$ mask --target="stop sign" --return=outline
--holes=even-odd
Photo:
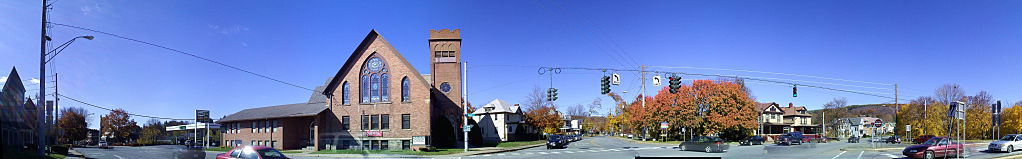
[[[881,127],[883,125],[883,121],[881,119],[877,119],[874,123],[874,126],[877,127]]]

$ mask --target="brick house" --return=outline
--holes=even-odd
[[[359,148],[374,149],[412,149],[425,146],[450,147],[456,146],[462,137],[458,126],[462,122],[460,30],[430,30],[428,42],[430,58],[430,74],[422,75],[388,42],[375,30],[371,31],[351,54],[338,71],[324,86],[318,87],[309,102],[248,109],[230,115],[219,121],[226,129],[223,139],[226,145],[265,145],[285,149],[355,149]]]

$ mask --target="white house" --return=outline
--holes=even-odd
[[[474,116],[472,118],[477,124],[481,131],[482,137],[484,141],[514,141],[517,129],[522,129],[525,123],[524,114],[520,107],[516,104],[512,106],[506,102],[500,99],[496,99],[473,112]]]

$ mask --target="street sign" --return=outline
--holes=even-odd
[[[473,117],[476,115],[473,113],[468,113],[470,114],[465,114],[466,117]]]
[[[620,75],[616,73],[613,73],[611,77],[611,83],[614,85],[619,85],[620,83]]]
[[[660,128],[663,129],[668,129],[669,127],[669,123],[667,122],[661,122],[660,124]]]
[[[880,119],[878,119],[874,122],[873,126],[876,127],[882,127],[883,123],[884,122]]]
[[[209,116],[210,111],[208,110],[196,110],[196,122],[203,122],[207,123],[212,121],[211,120]]]
[[[655,75],[657,76],[653,76],[652,82],[654,86],[660,86],[661,84],[661,76],[659,75]]]

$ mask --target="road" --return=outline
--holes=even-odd
[[[868,143],[852,143],[836,142],[786,146],[771,144],[747,146],[732,145],[726,153],[707,153],[699,151],[680,151],[676,145],[661,145],[633,142],[624,139],[611,137],[589,137],[569,144],[565,149],[547,149],[543,146],[509,152],[460,157],[422,156],[428,158],[500,159],[524,158],[533,159],[559,159],[568,158],[591,159],[613,158],[656,157],[710,157],[733,158],[792,158],[847,159],[880,159],[905,158],[901,153],[901,148],[891,148],[878,151],[857,149],[852,147],[867,147]],[[99,159],[171,158],[185,146],[177,145],[160,145],[158,146],[126,147],[118,146],[111,149],[85,148],[74,148],[88,158]],[[968,154],[970,158],[997,158],[1007,156],[1015,156],[1021,158],[1022,152],[1007,153],[995,152],[984,152],[986,144],[977,144]],[[216,152],[205,152],[205,159],[215,159]],[[297,159],[325,159],[320,157],[287,156]]]

